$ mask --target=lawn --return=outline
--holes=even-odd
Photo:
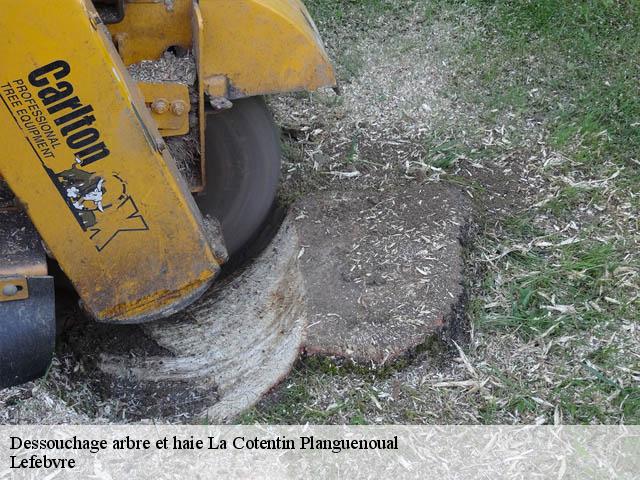
[[[341,126],[287,145],[287,196],[336,184],[335,178],[320,174],[347,170],[358,173],[347,188],[368,188],[400,182],[440,181],[458,184],[478,201],[477,232],[467,258],[469,301],[467,307],[469,343],[458,346],[428,345],[403,361],[377,369],[338,360],[305,358],[281,388],[244,417],[244,421],[335,423],[640,423],[639,227],[640,188],[640,2],[607,0],[561,1],[311,0],[307,3],[336,62],[345,96],[322,94],[295,97],[306,102],[304,110],[285,124],[337,124]],[[491,192],[502,190],[507,205],[494,215]],[[402,150],[387,151],[382,145],[402,143]]]

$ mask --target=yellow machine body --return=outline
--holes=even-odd
[[[202,41],[199,55],[202,68],[199,74],[207,94],[231,99],[264,94],[302,90],[314,90],[326,86],[334,86],[336,82],[334,71],[315,26],[305,6],[298,0],[200,0],[197,5],[202,19],[201,29]],[[164,1],[150,0],[130,0],[125,5],[125,19],[109,27],[126,65],[159,58],[168,47],[176,46],[189,49],[200,32],[194,32],[193,11],[193,0],[175,0],[168,6]]]
[[[74,284],[87,310],[98,320],[134,322],[160,317],[178,310],[207,287],[220,268],[205,235],[201,218],[188,189],[177,170],[135,84],[131,80],[92,4],[79,0],[24,0],[5,4],[0,12],[0,56],[3,60],[0,72],[0,126],[3,136],[0,148],[0,173],[25,208],[51,253]]]
[[[189,128],[189,92],[185,85],[134,83],[127,70],[127,65],[160,58],[170,46],[193,50],[198,70],[198,114],[202,157],[204,156],[205,106],[208,97],[223,97],[227,99],[335,85],[334,72],[309,14],[300,0],[126,0],[124,20],[105,27],[90,0],[23,0],[6,3],[0,11],[0,58],[0,125],[3,137],[0,146],[0,175],[21,203],[52,255],[73,283],[87,311],[98,321],[130,323],[146,321],[175,313],[199,296],[214,279],[223,261],[212,250],[215,239],[207,238],[202,217],[162,138],[185,134]],[[173,117],[165,115],[156,100],[160,98],[185,106]]]

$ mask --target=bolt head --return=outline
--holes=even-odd
[[[18,288],[16,285],[8,284],[10,285],[5,285],[2,290],[2,294],[7,297],[11,297],[15,296],[18,292]]]
[[[184,101],[178,100],[171,103],[171,110],[174,115],[178,116],[183,115],[186,111],[186,105]]]
[[[169,109],[169,105],[167,101],[164,99],[156,99],[151,105],[151,109],[154,113],[161,114],[165,113]]]

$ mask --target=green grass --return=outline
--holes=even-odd
[[[489,106],[544,116],[551,133],[550,137],[556,147],[576,147],[576,158],[591,167],[609,159],[616,164],[636,168],[628,159],[640,156],[640,128],[634,126],[640,119],[640,2],[633,0],[513,0],[509,1],[480,1],[470,2],[484,13],[483,20],[489,33],[468,47],[473,57],[472,66],[482,66],[478,76],[490,93],[485,99]]]
[[[391,0],[306,0],[304,2],[313,18],[320,22],[345,22],[356,15],[359,20],[366,19],[382,15],[403,15],[409,7],[419,4],[427,5],[422,0],[407,0],[403,1]]]
[[[611,244],[595,242],[585,239],[577,243],[562,246],[554,245],[542,248],[533,246],[525,252],[515,251],[504,256],[498,265],[502,277],[508,279],[505,287],[509,292],[511,303],[507,310],[501,308],[478,319],[484,328],[496,328],[516,330],[526,339],[538,336],[554,325],[553,336],[568,334],[576,330],[583,330],[610,318],[623,317],[631,311],[623,300],[633,293],[621,287],[612,274],[623,262],[623,251]],[[620,304],[603,302],[603,298],[620,299]],[[592,308],[593,303],[599,306],[599,310]],[[547,238],[548,243],[553,243],[554,238]]]
[[[537,356],[540,345],[549,347],[543,359],[521,360],[516,352],[483,352],[480,344],[476,359],[478,371],[496,381],[489,394],[475,396],[464,408],[475,409],[477,421],[487,423],[534,420],[542,416],[552,422],[554,405],[567,423],[640,423],[640,390],[633,376],[621,373],[620,367],[639,372],[640,362],[630,355],[622,325],[640,322],[639,299],[634,299],[637,279],[628,281],[617,272],[622,268],[640,269],[636,235],[624,229],[634,221],[621,215],[619,205],[629,204],[628,212],[640,211],[640,132],[640,0],[309,0],[305,1],[321,30],[343,29],[337,60],[341,77],[350,80],[362,74],[364,57],[349,42],[381,24],[419,22],[425,29],[425,42],[430,42],[430,28],[440,22],[461,26],[441,52],[453,79],[441,94],[454,105],[463,104],[478,113],[469,117],[447,116],[419,141],[424,152],[421,162],[449,171],[443,178],[481,196],[487,193],[482,180],[454,171],[461,157],[480,163],[537,163],[536,174],[545,179],[539,193],[547,200],[538,206],[527,204],[522,211],[500,221],[500,226],[478,240],[490,261],[485,265],[467,312],[480,338],[506,336]],[[403,368],[402,364],[382,373],[324,360],[305,360],[289,380],[291,387],[282,389],[279,400],[249,414],[246,421],[298,422],[333,422],[338,419],[355,424],[366,423],[378,414],[371,386],[391,378]],[[403,387],[404,398],[437,398],[437,421],[449,418],[467,421],[445,394]],[[324,391],[323,381],[339,385],[356,383],[359,389],[342,395],[335,405],[316,406],[318,393]],[[411,423],[429,419],[419,407],[403,404],[400,418]],[[509,142],[484,143],[488,131],[506,124]],[[559,152],[567,161],[542,165],[540,143],[546,152]],[[534,363],[550,375],[531,382],[528,371]],[[356,136],[347,158],[357,163]],[[412,43],[406,47],[407,54],[418,54],[421,46]],[[487,308],[487,298],[499,300]],[[590,179],[605,183],[592,187]],[[575,236],[576,244],[565,241]]]
[[[544,142],[570,160],[547,168],[544,175],[558,187],[541,207],[506,220],[502,237],[491,243],[504,249],[526,246],[502,257],[484,283],[485,292],[500,290],[507,302],[486,312],[476,306],[473,310],[477,328],[485,332],[512,331],[529,342],[553,327],[548,339],[570,336],[584,338],[568,349],[551,350],[551,358],[566,362],[567,378],[553,388],[546,400],[559,403],[567,421],[583,423],[610,421],[616,408],[628,424],[640,422],[640,387],[617,383],[618,367],[631,361],[617,343],[593,348],[586,357],[596,368],[579,362],[576,351],[589,350],[589,341],[602,341],[615,333],[620,319],[639,321],[638,301],[628,302],[634,297],[633,286],[626,285],[614,273],[618,267],[639,268],[636,244],[631,235],[612,238],[611,227],[596,217],[579,221],[578,243],[558,245],[564,235],[543,238],[554,245],[542,248],[529,243],[546,234],[534,226],[533,218],[541,213],[560,225],[577,219],[589,205],[609,206],[625,202],[639,208],[640,174],[637,162],[640,156],[640,1],[587,0],[469,1],[463,3],[478,14],[482,28],[463,48],[464,54],[457,59],[459,71],[475,86],[459,93],[469,102],[482,107],[480,116],[487,126],[506,121],[522,125],[526,119],[536,118],[547,132]],[[531,408],[539,413],[511,381],[500,393],[511,400],[503,407],[515,414]],[[574,186],[559,182],[559,176],[569,176],[577,180],[606,180],[617,171],[619,176],[606,182],[605,187]],[[490,404],[484,409],[485,420],[491,421],[500,407]],[[498,152],[485,148],[480,150],[490,158]],[[573,307],[562,311],[548,309],[554,305]],[[600,214],[608,220],[611,214],[608,210]],[[622,217],[619,222],[634,220]],[[527,141],[526,135],[517,140]]]
[[[425,152],[424,159],[428,164],[441,169],[448,169],[454,165],[456,161],[462,158],[470,158],[472,154],[460,141],[442,136],[432,136],[429,140],[424,142]]]
[[[372,368],[349,361],[324,357],[306,357],[298,361],[284,387],[280,389],[274,400],[258,409],[253,409],[244,414],[239,421],[244,424],[263,422],[272,424],[305,423],[318,424],[335,423],[335,417],[346,418],[348,423],[354,425],[367,424],[364,412],[375,408],[372,398],[373,392],[369,387],[355,390],[339,401],[323,406],[315,404],[312,391],[320,385],[338,380],[346,380],[357,378],[359,383],[373,382],[390,377],[393,373],[407,364],[402,359],[380,368]],[[313,385],[310,385],[309,379],[313,379]]]
[[[578,179],[606,179],[622,168],[622,173],[603,188],[588,188],[561,184],[545,204],[525,214],[506,220],[502,237],[491,243],[503,249],[513,246],[529,246],[533,239],[544,237],[545,232],[535,227],[533,220],[538,212],[562,224],[573,220],[585,206],[627,202],[639,208],[640,174],[637,162],[640,157],[640,1],[582,0],[493,1],[464,1],[465,7],[473,8],[480,14],[482,30],[463,47],[464,54],[457,59],[459,71],[475,87],[456,92],[482,108],[480,116],[487,126],[507,121],[523,125],[526,119],[536,118],[548,132],[543,141],[571,160],[561,165],[546,167],[550,179],[566,174]],[[484,312],[480,301],[471,310],[478,329],[485,332],[510,331],[531,342],[553,327],[546,339],[576,337],[570,348],[552,348],[547,361],[559,364],[554,370],[564,379],[549,392],[537,394],[560,407],[566,421],[580,423],[609,422],[618,416],[631,425],[640,423],[640,388],[632,383],[619,384],[619,367],[631,361],[619,343],[606,344],[611,335],[625,335],[617,329],[619,319],[640,320],[633,286],[626,286],[613,272],[620,266],[640,268],[632,235],[596,242],[595,238],[611,238],[612,229],[595,218],[578,230],[579,243],[557,246],[563,235],[543,238],[555,246],[543,248],[532,245],[524,251],[516,250],[503,257],[484,282],[485,293],[497,289],[507,296],[506,303]],[[509,400],[504,405],[490,401],[480,410],[483,422],[492,422],[505,410],[516,416],[528,412],[537,417],[543,410],[529,399],[516,378],[504,373],[499,377],[504,386],[493,394]],[[491,159],[502,154],[493,147],[480,150]],[[549,310],[552,298],[556,305],[572,306],[565,311]],[[580,360],[583,349],[594,368]],[[525,133],[516,141],[530,142]],[[592,349],[590,342],[606,342]],[[525,385],[526,389],[545,388],[541,386]]]
[[[264,423],[277,424],[300,423],[324,424],[329,423],[347,423],[353,425],[361,425],[368,424],[368,415],[379,410],[380,404],[374,384],[389,380],[396,374],[421,358],[447,358],[450,353],[440,339],[434,336],[429,338],[415,349],[412,355],[405,358],[400,358],[381,366],[360,364],[349,360],[325,357],[304,357],[298,361],[285,385],[279,389],[277,396],[268,403],[245,413],[239,420],[242,424]],[[358,388],[352,389],[338,401],[326,406],[317,405],[312,392],[322,389],[324,385],[340,383],[357,384]],[[403,414],[407,421],[414,421],[414,412],[407,410]],[[402,386],[405,393],[419,395],[407,386]]]
[[[580,243],[512,252],[502,258],[496,268],[485,282],[485,288],[491,291],[497,274],[504,282],[500,290],[508,292],[507,303],[487,312],[483,311],[481,302],[473,311],[477,329],[487,333],[513,332],[527,342],[536,342],[545,333],[544,342],[552,342],[556,339],[576,338],[569,347],[552,347],[546,359],[562,380],[545,393],[536,393],[548,402],[560,406],[566,421],[572,423],[609,423],[614,415],[622,415],[626,424],[640,423],[640,388],[632,383],[622,385],[618,383],[619,366],[627,365],[630,359],[620,343],[606,343],[615,336],[625,334],[619,330],[619,319],[637,319],[637,305],[626,303],[634,295],[633,288],[625,287],[613,273],[620,266],[630,266],[624,259],[624,248],[618,245],[590,240],[586,231],[585,238]],[[546,392],[544,385],[522,384],[517,375],[501,372],[491,372],[503,386],[493,393],[509,400],[503,408],[515,415],[530,414],[536,417],[543,414],[543,409],[530,399],[536,389]],[[519,240],[524,240],[523,234],[536,236],[537,232],[526,218],[512,219],[507,232]],[[484,421],[492,421],[495,408],[489,405],[482,410]],[[594,348],[589,345],[593,342],[605,342]]]

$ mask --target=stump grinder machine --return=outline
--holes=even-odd
[[[86,313],[96,321],[122,324],[145,322],[169,316],[196,301],[215,279],[223,263],[253,240],[266,218],[275,198],[280,169],[279,134],[261,95],[336,86],[334,72],[313,22],[300,0],[24,0],[3,2],[0,11],[0,258],[0,389],[42,376],[50,364],[55,342],[54,279],[52,268],[60,269],[71,282]]]

